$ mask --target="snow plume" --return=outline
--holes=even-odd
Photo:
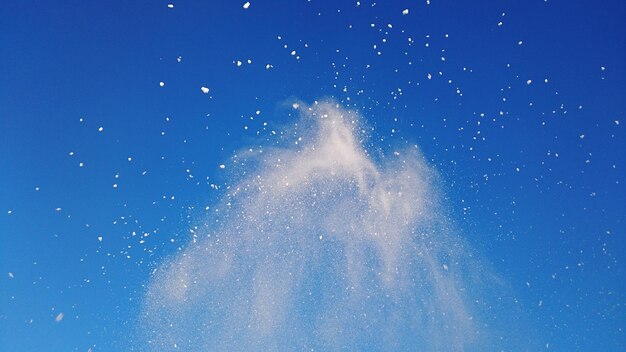
[[[240,178],[230,188],[217,212],[208,219],[207,231],[156,270],[146,290],[141,316],[142,343],[148,351],[182,350],[186,351],[423,350],[463,350],[476,345],[482,332],[477,313],[486,272],[459,237],[455,236],[441,203],[435,173],[414,147],[398,150],[387,156],[365,150],[364,125],[357,114],[327,101],[310,106],[298,105],[301,117],[280,145],[238,158]]]

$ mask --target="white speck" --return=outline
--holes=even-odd
[[[614,121],[615,125],[619,125],[620,123],[620,121],[618,120],[616,120]]]
[[[117,188],[119,186],[117,184],[113,184],[113,188]]]
[[[130,163],[132,161],[132,157],[128,157],[127,159]]]
[[[55,321],[57,323],[61,322],[64,317],[64,315],[62,312],[60,313],[56,316]]]
[[[293,103],[292,106],[294,109],[298,109],[299,108],[299,104],[297,103]]]
[[[54,210],[57,212],[59,212],[63,209],[59,207],[58,207]]]
[[[168,4],[167,7],[171,9],[175,7],[174,6],[173,4]]]
[[[236,66],[240,67],[242,64],[243,63],[239,60],[236,61]]]
[[[82,168],[84,165],[83,161],[82,163],[81,161],[79,164],[79,168],[80,166]]]
[[[202,85],[201,90],[204,94],[208,94],[209,92],[209,88],[203,86]]]
[[[519,42],[518,40],[518,45],[522,45],[523,43],[524,42],[520,40]]]
[[[265,68],[268,70],[274,66],[270,64],[266,64]]]
[[[8,272],[8,276],[11,280],[12,279],[14,278],[14,274],[12,272]]]
[[[103,132],[103,127],[99,127],[98,130],[99,132]]]
[[[432,79],[432,75],[429,73],[428,72],[427,77],[429,80]]]
[[[99,242],[102,242],[103,238],[102,236],[98,236],[97,238]]]
[[[530,80],[529,78],[526,82],[527,85],[530,85],[532,82],[531,78]]]
[[[162,87],[166,86],[165,85],[165,84],[162,80],[160,83],[159,81],[159,86]]]
[[[603,66],[601,68],[602,71],[605,71],[606,68]]]
[[[8,210],[7,212],[8,214],[12,214],[12,210]]]
[[[258,109],[255,113],[256,115],[260,115],[261,111],[259,110]]]
[[[447,271],[448,271],[448,265],[447,264],[443,264],[443,269]]]
[[[291,53],[292,56],[295,56],[296,55],[296,51],[294,49]]]
[[[243,4],[243,8],[246,9],[248,9],[250,6],[250,2],[247,2]]]
[[[582,133],[579,137],[580,139],[584,139],[585,137],[584,133],[583,135]]]
[[[219,165],[220,170],[221,169],[225,169],[225,165],[224,164],[220,164],[222,165]]]
[[[402,12],[403,15],[408,15],[409,13],[409,9],[404,9]]]

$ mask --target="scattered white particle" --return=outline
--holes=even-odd
[[[242,62],[239,60],[236,61],[236,66],[239,67],[242,65]]]
[[[57,212],[59,212],[63,209],[59,207],[55,208],[56,213]]]
[[[266,64],[266,67],[265,65],[266,70],[268,70],[274,66],[270,64]]]
[[[8,210],[7,212],[8,214],[12,214],[12,210]]]
[[[518,45],[522,45],[523,43],[524,42],[520,40],[519,42],[518,40]]]
[[[14,278],[14,274],[12,272],[8,272],[8,276],[11,280],[12,279]]]
[[[580,134],[579,138],[582,139],[586,138],[585,137],[585,135],[584,134]]]
[[[117,188],[119,186],[117,184],[113,184],[113,188]]]
[[[64,317],[64,315],[62,312],[60,313],[56,316],[55,321],[57,323],[61,322]]]
[[[220,170],[221,169],[225,169],[225,165],[224,164],[220,164],[222,165],[219,165]]]
[[[409,13],[409,9],[404,9],[402,12],[403,15],[408,15]]]
[[[84,165],[84,163],[83,162],[79,162],[79,167],[81,167],[81,169]]]
[[[443,269],[447,271],[448,271],[448,265],[447,264],[443,264]]]
[[[256,115],[260,115],[261,111],[259,110],[258,109],[255,113]]]
[[[204,94],[208,94],[209,92],[209,88],[203,86],[202,85],[201,90]]]
[[[132,161],[132,157],[128,157],[127,159],[130,163]]]
[[[99,132],[103,132],[103,127],[99,127],[98,130]]]
[[[601,68],[602,71],[605,71],[606,68],[603,66]]]
[[[250,2],[247,2],[243,4],[243,8],[246,9],[248,9],[250,6]]]
[[[294,49],[291,53],[292,56],[295,56],[296,55],[296,51]]]
[[[102,236],[98,236],[97,238],[99,242],[102,242],[103,238]]]
[[[160,83],[159,81],[159,86],[162,87],[166,86],[165,85],[165,84],[162,80]]]
[[[614,121],[615,125],[619,125],[620,123],[620,121],[618,120],[616,120]]]
[[[167,7],[171,9],[175,7],[174,6],[173,4],[168,4]]]
[[[297,103],[293,103],[292,106],[294,109],[298,109],[299,108],[299,104]]]
[[[527,85],[530,85],[532,82],[531,78],[530,80],[529,78],[526,82]]]

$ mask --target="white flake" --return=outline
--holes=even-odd
[[[404,9],[402,12],[403,15],[408,15],[409,13],[409,9]]]
[[[250,2],[247,2],[243,4],[243,8],[246,9],[248,9],[250,6]]]
[[[208,88],[204,86],[203,87],[202,85],[201,90],[204,94],[208,94],[209,92],[209,88]]]

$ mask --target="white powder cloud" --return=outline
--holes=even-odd
[[[342,109],[329,101],[309,106],[298,104],[302,115],[281,147],[266,148],[262,154],[244,155],[237,170],[241,177],[230,189],[202,238],[189,243],[186,249],[161,265],[147,287],[140,320],[142,345],[149,351],[185,350],[191,351],[416,350],[461,350],[486,344],[487,334],[481,319],[487,306],[486,281],[494,279],[452,229],[439,195],[436,172],[428,165],[415,147],[394,151],[393,155],[372,157],[365,147],[362,121],[356,113]]]

